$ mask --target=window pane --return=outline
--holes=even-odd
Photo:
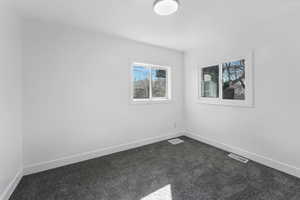
[[[223,63],[222,65],[222,69],[223,95],[223,99],[245,100],[245,59],[231,62]]]
[[[152,97],[156,98],[160,97],[161,98],[166,98],[167,96],[167,70],[163,69],[152,69],[151,76],[152,74]]]
[[[219,96],[219,66],[217,65],[215,66],[213,66],[202,68],[201,82],[202,80],[201,89],[201,96],[203,97],[218,98]]]
[[[133,98],[136,99],[148,99],[149,97],[149,84],[150,70],[144,67],[138,66],[134,66],[133,69]]]

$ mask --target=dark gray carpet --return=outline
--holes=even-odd
[[[176,145],[172,145],[165,141],[130,150],[91,160],[55,169],[23,177],[20,183],[10,199],[11,200],[300,200],[300,179],[283,173],[251,161],[247,164],[240,163],[227,157],[227,152],[215,148],[186,137],[181,137],[186,143]]]

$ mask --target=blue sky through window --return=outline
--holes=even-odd
[[[151,74],[152,73],[151,75],[152,77],[152,80],[157,80],[158,79],[157,74],[157,70],[152,70]]]
[[[244,74],[245,70],[245,60],[237,60],[239,61],[235,61],[224,63],[223,64],[223,82],[227,82],[231,80],[232,81],[238,79]]]
[[[141,80],[145,80],[149,78],[149,69],[146,68],[141,66],[134,66],[133,72],[134,80],[135,81]]]

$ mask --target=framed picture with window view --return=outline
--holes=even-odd
[[[131,101],[135,103],[149,103],[154,102],[158,103],[161,102],[167,102],[171,100],[171,69],[170,67],[151,64],[137,63],[133,63],[131,70]]]
[[[253,106],[253,58],[252,54],[242,57],[232,58],[219,62],[215,64],[198,67],[198,100],[202,103],[215,104],[220,105],[241,106],[245,106],[249,107]]]

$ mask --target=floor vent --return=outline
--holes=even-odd
[[[185,142],[183,140],[178,138],[173,138],[175,139],[168,140],[168,142],[174,145],[179,144]]]
[[[243,157],[236,154],[230,153],[228,156],[233,159],[234,159],[243,163],[247,163],[249,160],[248,159]]]

